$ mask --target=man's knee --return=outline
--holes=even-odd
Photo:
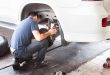
[[[45,39],[41,41],[41,46],[46,47],[48,47],[48,41],[49,40]]]
[[[53,43],[53,41],[49,35],[47,38],[41,41],[42,43],[42,45],[50,47]],[[42,28],[39,30],[40,33],[44,33],[48,31],[46,28]]]

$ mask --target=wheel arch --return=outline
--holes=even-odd
[[[49,5],[41,3],[30,3],[28,4],[27,4],[22,8],[20,16],[20,20],[26,19],[25,18],[29,15],[27,14],[31,11],[39,11],[44,14],[46,14],[42,16],[45,16],[46,18],[46,16],[50,18],[56,18],[55,12],[54,11]],[[47,12],[47,14],[45,13],[42,12]]]

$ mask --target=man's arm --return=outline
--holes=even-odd
[[[40,41],[48,37],[49,36],[57,33],[57,30],[52,28],[52,30],[51,28],[48,32],[41,34],[40,33],[40,32],[36,30],[33,30],[32,32],[34,36],[37,41]]]
[[[40,32],[35,30],[32,31],[32,32],[34,36],[37,41],[40,41],[48,37],[49,35],[50,37],[50,33],[48,32],[47,32],[43,34],[40,34]]]

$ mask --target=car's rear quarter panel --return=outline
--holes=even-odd
[[[9,2],[12,2],[13,5],[11,5],[10,10],[8,13],[11,15],[8,17],[10,17],[16,20],[16,22],[19,22],[21,19],[21,15],[24,7],[28,4],[32,3],[36,3],[45,4],[51,7],[56,15],[56,16],[60,23],[64,33],[64,35],[67,41],[82,42],[87,42],[100,41],[106,39],[106,28],[103,28],[102,25],[102,18],[104,18],[108,16],[103,6],[103,1],[87,1],[75,0],[70,0],[68,1],[69,3],[68,2],[67,4],[67,0],[62,1],[60,0],[54,0],[56,1],[50,0],[26,0],[22,1],[14,0],[16,1],[12,0]],[[73,3],[73,5],[68,5],[70,4],[72,4]],[[14,14],[10,14],[13,13],[14,12]],[[75,1],[73,2],[71,1]],[[67,5],[65,5],[66,3]]]
[[[108,16],[103,6],[103,1],[83,1],[80,3],[81,4],[75,7],[53,7],[54,10],[58,19],[60,22],[65,35],[66,40],[70,41],[81,42],[90,42],[104,40],[106,37],[107,39],[106,32],[106,28],[103,28],[102,25],[102,18],[104,18]]]

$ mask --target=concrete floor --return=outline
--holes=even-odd
[[[110,75],[110,69],[103,68],[103,64],[106,63],[106,60],[109,56],[110,58],[110,49],[108,49],[108,50],[101,54],[97,56],[93,59],[82,65],[80,67],[73,71],[67,74],[68,75]]]
[[[89,43],[79,43],[73,42],[75,43],[70,43],[68,46],[60,47],[51,51],[47,52],[45,60],[48,61],[47,65],[41,67],[41,68],[33,70],[32,68],[33,64],[34,63],[30,62],[24,65],[23,69],[18,71],[13,70],[11,66],[2,70],[0,70],[0,74],[5,75],[52,75],[53,72],[62,71],[66,72],[67,73],[68,73],[76,69],[81,65],[95,57],[100,54],[109,49],[110,45],[110,42],[106,41],[101,41],[103,42]],[[2,58],[0,58],[0,68],[2,68],[13,63],[13,56],[10,54]],[[1,27],[0,28],[0,34],[5,35],[8,40],[10,43],[10,39],[13,32],[13,30],[8,29]],[[60,42],[56,41],[55,43],[50,49],[56,46],[60,45]]]

